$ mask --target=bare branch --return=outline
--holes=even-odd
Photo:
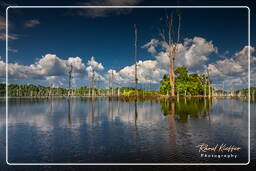
[[[161,30],[160,28],[159,31],[161,33],[159,33],[162,40],[162,41],[166,42],[165,34],[164,29]]]
[[[167,18],[167,23],[168,37],[168,43],[171,48],[172,41],[173,43],[172,36],[172,30],[173,16],[173,12],[170,17]]]

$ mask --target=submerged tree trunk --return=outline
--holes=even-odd
[[[170,76],[169,80],[170,79],[171,95],[171,96],[175,96],[175,81],[174,66],[174,53],[173,55],[175,48],[174,50],[175,46],[173,49],[173,50],[170,51],[169,56],[169,72]]]

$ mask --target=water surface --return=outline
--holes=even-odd
[[[248,160],[248,102],[237,99],[180,98],[179,100],[156,99],[146,100],[126,100],[122,99],[101,97],[93,99],[76,97],[71,99],[63,98],[43,98],[39,99],[31,98],[9,98],[8,136],[9,154],[8,162],[13,163],[92,163],[96,162],[105,163],[184,163],[191,162],[195,163],[208,162],[241,162],[246,163]],[[224,144],[237,146],[242,149],[232,153],[238,157],[230,159],[226,158],[213,158],[201,157],[196,146],[205,142],[211,146],[224,143]],[[0,108],[0,113],[5,113],[5,102],[2,98]],[[1,120],[0,126],[2,130],[5,125],[5,120]]]

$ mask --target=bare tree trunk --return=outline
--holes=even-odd
[[[114,91],[113,84],[114,80],[113,69],[111,74],[112,80],[111,84],[112,90],[112,98],[114,95]]]
[[[93,69],[92,73],[93,71],[92,76],[92,96],[96,95],[95,94],[94,87],[95,89],[94,85],[95,77],[95,73]]]
[[[211,82],[208,68],[207,68],[208,82],[208,96],[210,99],[211,95]]]
[[[171,96],[175,96],[175,94],[174,87],[175,89],[174,81],[175,77],[174,79],[174,62],[172,54],[169,54],[169,71],[170,79],[169,77],[170,81],[171,92]]]
[[[135,63],[135,93],[137,97],[138,95],[138,90],[137,86],[138,82],[137,73],[137,28],[136,24],[134,24],[135,32],[135,53],[134,57]]]
[[[73,67],[71,63],[70,68],[68,75],[69,73],[69,87],[68,96],[70,96],[71,92],[71,81],[72,77]]]
[[[90,80],[90,76],[88,74],[88,95],[90,98],[91,94],[91,89]]]
[[[167,18],[167,28],[168,40],[166,41],[164,34],[164,32],[161,34],[164,40],[168,45],[168,49],[169,53],[168,52],[169,62],[169,74],[170,78],[169,78],[171,90],[171,96],[174,97],[175,95],[175,72],[174,74],[175,59],[177,48],[178,42],[179,44],[180,36],[180,22],[181,18],[178,14],[179,22],[177,30],[177,38],[176,42],[174,42],[174,38],[172,34],[173,32],[173,15],[171,15],[171,16]]]
[[[108,96],[110,96],[110,79],[109,77],[108,84],[108,88],[109,88],[108,92]]]

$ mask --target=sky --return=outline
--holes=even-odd
[[[159,83],[163,75],[168,73],[168,63],[167,50],[160,38],[159,30],[166,28],[165,22],[167,15],[174,14],[174,26],[177,27],[177,13],[181,13],[181,40],[178,45],[178,50],[175,60],[175,67],[186,66],[190,73],[206,74],[208,68],[213,85],[217,89],[239,89],[248,87],[248,54],[250,49],[251,57],[251,79],[252,85],[256,86],[254,73],[256,60],[254,42],[248,47],[248,8],[214,8],[201,9],[197,8],[161,9],[152,8],[142,9],[127,8],[109,9],[90,9],[86,8],[74,9],[69,8],[54,9],[10,8],[8,12],[9,31],[8,52],[9,83],[20,84],[29,84],[52,85],[56,87],[67,87],[67,73],[72,63],[74,70],[72,87],[87,86],[94,70],[100,88],[107,87],[113,72],[113,86],[133,86],[134,78],[134,23],[138,28],[138,75],[140,87],[148,88],[150,83],[155,90],[159,87]],[[0,20],[0,44],[4,45],[0,47],[0,81],[5,83],[5,18],[4,11],[1,11]],[[103,0],[99,2],[91,1],[74,2],[72,5],[143,5],[146,1],[138,0],[127,1]],[[0,4],[4,9],[8,4],[21,5],[45,5],[46,1],[37,4],[6,1]]]

